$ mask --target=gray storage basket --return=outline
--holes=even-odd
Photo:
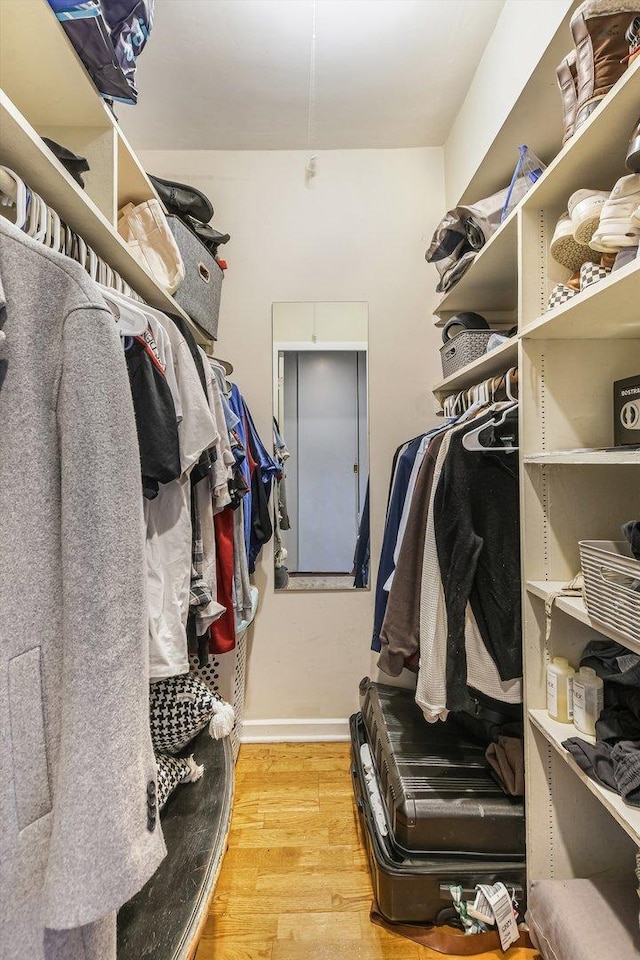
[[[465,330],[446,342],[440,349],[443,376],[447,377],[453,374],[466,365],[484,355],[490,338],[496,332],[493,330]]]
[[[622,643],[630,641],[640,644],[640,561],[634,559],[630,546],[626,541],[581,541],[579,545],[582,570],[584,576],[586,605],[591,618],[618,636]]]
[[[216,340],[217,335],[222,283],[224,273],[214,257],[198,238],[177,216],[168,215],[167,220],[184,262],[186,277],[174,295],[174,299],[203,330]]]

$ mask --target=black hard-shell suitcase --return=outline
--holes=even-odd
[[[367,737],[377,770],[379,786],[396,846],[405,851],[524,857],[525,845],[524,807],[522,800],[508,797],[493,777],[485,757],[485,746],[472,739],[452,716],[444,723],[428,724],[410,691],[374,682],[365,677],[360,686],[362,714]]]
[[[379,831],[371,807],[359,749],[367,740],[362,712],[352,716],[350,721],[352,749],[351,773],[355,798],[360,815],[363,838],[369,860],[375,898],[381,913],[391,922],[424,924],[436,922],[442,911],[451,907],[450,887],[461,885],[466,899],[473,899],[476,884],[503,881],[510,890],[514,890],[522,912],[525,906],[526,872],[523,856],[502,856],[436,853],[411,853],[396,846],[390,833],[385,837]]]

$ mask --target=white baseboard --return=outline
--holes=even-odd
[[[248,720],[243,722],[240,741],[246,743],[293,742],[341,742],[350,740],[348,719],[296,719]]]

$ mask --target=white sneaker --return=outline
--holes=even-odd
[[[582,189],[573,193],[568,202],[568,212],[572,222],[574,239],[580,244],[588,244],[597,228],[600,220],[601,211],[610,194],[606,191],[598,191],[587,189]]]
[[[572,220],[566,212],[558,220],[550,246],[550,256],[573,273],[580,268],[584,262],[594,259],[594,253],[588,245],[579,243],[574,239]]]
[[[622,249],[638,245],[640,234],[640,223],[634,217],[640,204],[640,174],[631,174],[620,179],[614,187],[609,198],[602,208],[599,224],[591,241],[591,246],[596,250],[603,252]]]

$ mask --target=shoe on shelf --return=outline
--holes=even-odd
[[[602,208],[611,194],[607,191],[599,191],[588,189],[582,189],[573,193],[568,202],[568,212],[572,222],[574,239],[579,243],[588,245],[599,223]]]
[[[554,260],[572,272],[577,271],[584,262],[599,258],[588,245],[577,242],[574,237],[572,220],[568,213],[564,213],[558,220],[550,246],[550,254]]]
[[[600,221],[591,241],[591,248],[603,252],[616,251],[637,245],[640,237],[640,223],[634,220],[634,215],[640,205],[640,174],[630,174],[620,179],[614,187],[609,198],[602,207]]]
[[[570,139],[575,130],[575,124],[577,104],[577,55],[574,49],[563,59],[556,69],[557,80],[562,99],[564,132],[562,141],[563,145]]]
[[[612,272],[612,266],[605,266],[601,264],[593,263],[584,263],[581,268],[580,273],[580,287],[581,293],[590,286],[606,278]]]
[[[577,88],[576,129],[587,119],[600,102],[610,91],[626,70],[629,57],[629,41],[625,36],[634,18],[640,14],[640,0],[584,0],[572,15],[570,25],[577,54]]]
[[[626,167],[635,174],[640,173],[640,118],[633,131],[629,142],[629,146],[626,158]],[[639,47],[638,53],[640,53]]]
[[[552,289],[547,306],[547,311],[551,310],[561,305],[574,297],[580,292],[579,290],[569,286],[565,283],[556,283]]]

